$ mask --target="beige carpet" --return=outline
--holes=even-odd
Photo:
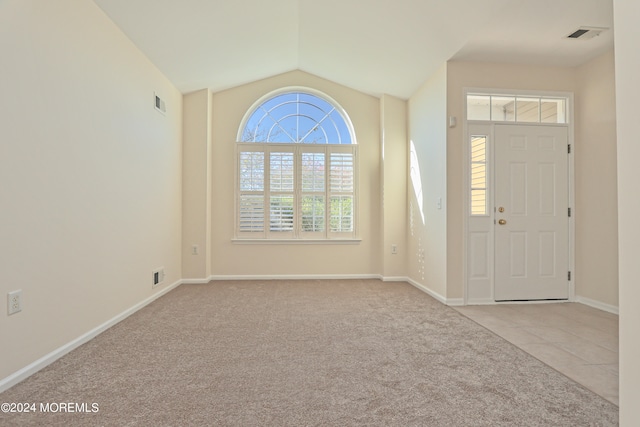
[[[405,283],[385,283],[374,280],[346,281],[300,281],[226,282],[181,286],[33,376],[0,395],[0,402],[68,402],[98,404],[98,412],[65,414],[58,413],[0,414],[0,425],[103,426],[519,426],[617,426],[618,408],[488,331]]]

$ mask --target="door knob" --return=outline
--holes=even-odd
[[[504,225],[508,222],[504,219],[501,219],[497,222],[501,225]]]

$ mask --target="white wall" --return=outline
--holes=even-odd
[[[196,92],[184,95],[183,104],[182,197],[182,272],[184,279],[195,279],[206,278],[211,275],[211,191],[212,187],[211,176],[211,144],[212,94],[207,88]]]
[[[640,52],[637,46],[640,35],[637,19],[640,14],[640,3],[635,0],[614,0],[616,89],[618,157],[619,271],[620,330],[619,334],[620,342],[620,425],[624,427],[637,426],[640,419],[640,359],[640,312],[638,305],[640,298],[640,251],[639,247],[640,237],[640,200],[638,189],[640,178],[640,170],[637,159],[640,158],[640,144],[638,144],[638,119],[637,104],[640,97],[640,86],[637,79],[640,74]]]
[[[576,265],[575,280],[577,297],[601,304],[610,309],[616,309],[618,305],[618,247],[616,143],[615,69],[613,49],[611,51],[577,68],[576,73],[578,86],[575,97],[575,185],[576,189],[575,206],[575,248]]]
[[[384,242],[381,249],[384,262],[384,269],[382,273],[385,278],[399,278],[406,277],[407,261],[407,181],[407,102],[385,94],[380,101],[381,109],[380,114],[382,143],[381,174],[383,199],[382,220],[383,227],[382,232]],[[396,246],[396,253],[392,254],[391,246]]]
[[[181,278],[181,94],[167,81],[91,0],[4,0],[0,2],[0,258],[0,295],[5,302],[7,292],[17,289],[23,290],[23,311],[7,317],[6,304],[0,305],[0,380],[97,327]],[[165,266],[166,276],[163,284],[152,290],[152,269]],[[165,116],[154,110],[154,90],[166,101],[167,112]]]
[[[446,116],[447,94],[447,68],[445,64],[409,99],[409,148],[410,152],[409,191],[409,224],[407,260],[409,278],[430,291],[442,300],[447,298],[447,249],[449,244],[447,234],[448,191],[447,180],[447,169],[448,165]]]

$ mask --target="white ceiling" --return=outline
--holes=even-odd
[[[299,69],[373,95],[388,94],[403,98],[409,98],[431,74],[447,60],[511,62],[567,66],[579,65],[613,47],[613,0],[127,0],[93,0],[183,93],[205,88],[218,91],[292,70]],[[580,26],[611,28],[592,40],[571,40],[564,38]]]

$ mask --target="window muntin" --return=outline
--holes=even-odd
[[[236,237],[240,239],[330,239],[339,238],[352,239],[356,237],[356,205],[357,147],[350,122],[343,111],[336,105],[312,93],[298,92],[283,92],[266,100],[250,111],[239,133],[240,140],[237,144],[237,164],[238,172]]]

